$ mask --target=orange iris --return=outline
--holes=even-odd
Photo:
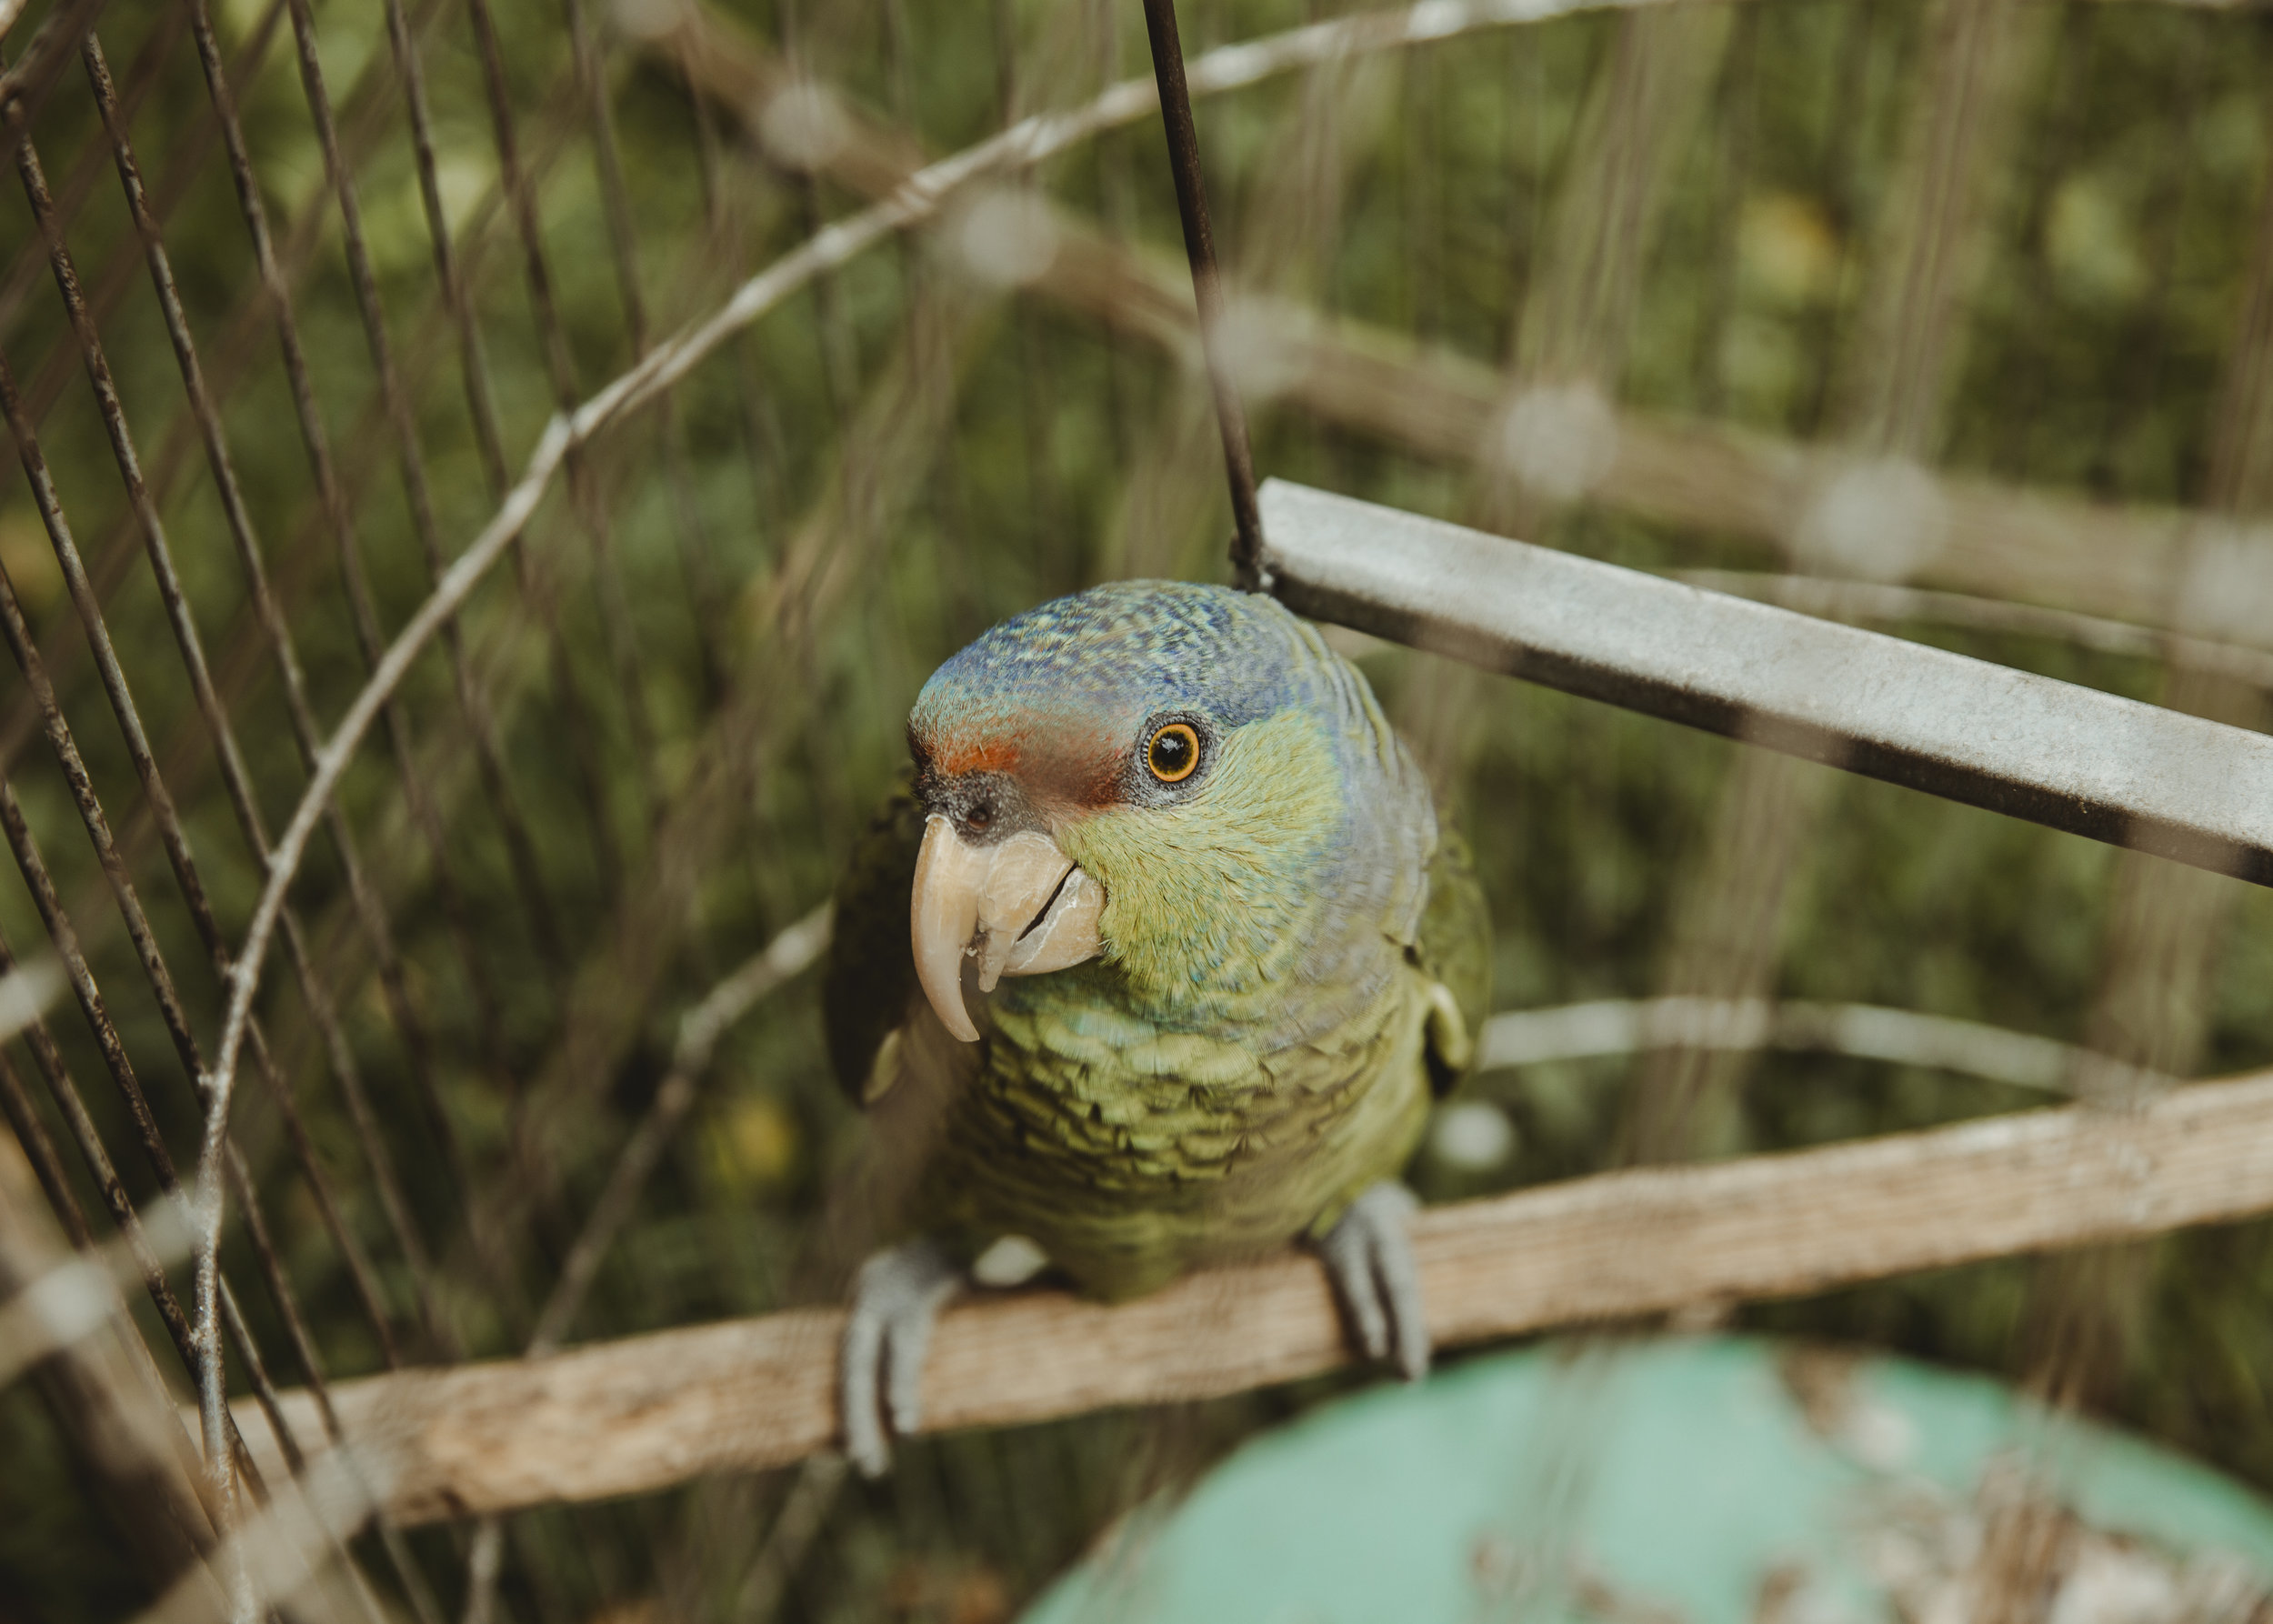
[[[1146,758],[1148,768],[1159,781],[1173,784],[1187,778],[1197,767],[1200,753],[1197,734],[1188,723],[1174,722],[1161,727],[1152,737],[1147,747]]]

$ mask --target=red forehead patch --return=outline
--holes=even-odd
[[[1118,771],[1126,746],[1101,737],[1086,727],[1057,727],[1040,736],[964,732],[924,742],[930,770],[951,778],[976,773],[998,773],[1016,778],[1026,794],[1040,803],[1096,807],[1119,800]]]
[[[998,737],[989,738],[942,740],[933,752],[933,766],[937,771],[952,777],[978,772],[1015,773],[1022,757],[1016,742]]]

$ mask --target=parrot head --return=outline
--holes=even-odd
[[[1420,875],[1436,834],[1427,791],[1357,673],[1313,628],[1270,598],[1219,587],[1166,582],[1113,583],[1045,605],[996,627],[942,666],[921,691],[908,729],[926,824],[911,899],[913,948],[921,986],[946,1028],[967,1042],[980,1036],[964,997],[966,968],[987,993],[1005,977],[1035,977],[1101,959],[1126,1002],[1166,1026],[1192,1029],[1251,1022],[1267,1004],[1286,1028],[1288,985],[1338,987],[1360,997],[1386,973],[1384,949],[1411,939],[1422,897]]]

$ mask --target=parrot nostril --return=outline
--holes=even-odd
[[[982,801],[970,807],[966,814],[965,822],[970,829],[982,832],[991,825],[995,813],[991,803]]]

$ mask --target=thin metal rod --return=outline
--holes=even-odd
[[[595,160],[617,284],[634,360],[644,359],[651,341],[630,202],[599,38],[587,19],[582,0],[563,0],[570,29],[576,75],[590,110]],[[658,438],[677,521],[673,526],[683,581],[687,590],[700,677],[712,692],[723,691],[716,590],[705,585],[716,577],[715,549],[696,492],[686,433],[674,396],[667,393],[658,400]]]
[[[142,1231],[138,1210],[126,1192],[45,1021],[35,1019],[23,1035],[120,1232],[127,1240],[161,1321],[193,1381],[202,1382],[205,1358],[197,1331],[174,1295],[155,1252]],[[8,783],[0,778],[0,820],[26,880],[99,1042],[116,1041],[77,946]],[[178,1196],[181,1187],[136,1080],[105,1044],[104,1055],[131,1114],[163,1191]],[[224,1418],[227,1449],[256,1496],[265,1494],[265,1480],[232,1417]],[[301,1458],[294,1430],[275,1406],[274,1388],[256,1387],[255,1393],[274,1424],[282,1424],[276,1438],[289,1465]],[[227,1333],[243,1355],[251,1342],[226,1281],[218,1284]],[[0,940],[0,975],[15,969],[18,961]],[[241,1165],[232,1160],[230,1171],[241,1173]],[[218,1453],[208,1437],[209,1458]]]
[[[338,206],[350,281],[371,354],[384,411],[393,429],[410,517],[431,581],[446,568],[412,400],[406,390],[388,336],[365,237],[354,173],[343,156],[331,99],[324,80],[312,14],[305,0],[287,0],[304,92]],[[503,1028],[500,994],[475,942],[471,906],[454,871],[441,813],[422,777],[405,760],[402,780],[406,804],[428,847],[436,892],[448,935],[467,977],[467,987],[492,1068],[501,1082],[511,1075]],[[485,788],[503,783],[500,749],[471,672],[460,627],[455,619],[442,630],[458,704],[476,752],[486,759],[481,776]]]
[[[129,119],[137,115],[187,22],[185,11],[170,5],[143,41],[125,74],[121,102]],[[24,241],[0,285],[0,338],[12,338],[32,294],[46,278],[45,256],[36,238]],[[63,185],[57,188],[59,214],[65,221],[75,221],[101,177],[104,154],[91,144],[81,150]]]
[[[49,13],[30,39],[20,60],[0,72],[0,107],[14,110],[28,122],[36,115],[55,81],[70,59],[80,38],[92,28],[107,0],[75,0],[75,4],[58,5]]]
[[[128,496],[145,536],[154,575],[171,619],[194,694],[211,730],[234,799],[258,823],[241,759],[210,675],[94,323],[90,317],[30,135],[13,115],[20,174],[52,258],[54,273],[86,366]],[[59,505],[45,515],[132,757],[196,927],[223,977],[231,967],[226,940],[214,918],[187,843],[125,680],[115,665],[100,608],[77,590],[82,572]],[[247,1037],[322,1217],[338,1246],[391,1366],[398,1360],[369,1265],[348,1230],[286,1080],[273,1064],[258,1023],[252,1023]],[[230,1168],[245,1228],[297,1358],[335,1443],[340,1436],[327,1399],[324,1365],[241,1160],[232,1147]],[[138,179],[107,96],[110,87],[98,42],[90,31],[81,51],[133,198],[138,197]],[[10,417],[35,490],[45,505],[55,499],[28,424]],[[274,1386],[248,1339],[243,1358],[258,1388],[270,1392]],[[35,654],[23,638],[27,681],[40,688]],[[152,253],[159,254],[154,227],[142,232]],[[170,273],[161,279],[162,292],[171,290]],[[200,1072],[192,1046],[192,1078]]]
[[[1270,583],[1264,555],[1262,524],[1257,500],[1255,473],[1244,407],[1224,356],[1220,331],[1224,315],[1224,300],[1207,210],[1201,162],[1172,0],[1144,0],[1148,34],[1183,231],[1190,264],[1204,356],[1218,418],[1236,531],[1230,555],[1237,584],[1246,590],[1266,590]]]
[[[523,159],[500,45],[486,0],[467,0],[466,10],[481,64],[501,182],[521,247],[529,300],[557,410],[566,416],[579,406],[576,368],[560,320],[555,282],[545,246],[535,181]],[[571,444],[566,466],[573,512],[591,552],[600,620],[636,763],[633,785],[640,798],[643,827],[651,831],[661,814],[654,767],[656,753],[646,673],[635,632],[626,614],[610,524],[579,447]],[[619,891],[626,862],[607,813],[609,779],[593,729],[572,731],[572,759],[586,782],[604,892],[612,896]],[[565,699],[583,710],[590,707],[563,647],[556,645],[556,678]]]
[[[247,509],[162,240],[160,223],[153,216],[99,43],[91,33],[84,54],[89,82],[110,140],[132,220],[145,245],[147,264],[193,412],[202,431],[215,490],[246,576],[249,596],[275,651],[288,708],[305,757],[312,758],[319,739],[281,612],[274,601]],[[386,1213],[409,1261],[427,1325],[432,1326],[424,1254],[365,1099],[359,1070],[340,1024],[331,991],[319,979],[297,919],[286,909],[281,928],[312,1019],[323,1038]],[[205,663],[191,618],[181,614],[175,625],[203,712],[214,737],[222,778],[252,854],[265,869],[269,855],[269,837],[225,707],[198,676]],[[370,1266],[323,1180],[289,1088],[279,1078],[273,1089],[294,1148],[306,1168],[327,1228],[332,1228],[389,1366],[399,1359]],[[352,890],[365,891],[358,859],[335,807],[333,831]]]
[[[95,1245],[89,1224],[71,1186],[65,1165],[20,1077],[4,1048],[0,1048],[0,1115],[5,1116],[31,1166],[54,1214],[75,1248],[85,1252]]]
[[[501,497],[510,485],[479,326],[453,240],[442,194],[417,39],[400,0],[386,0],[389,38],[401,82],[438,287],[458,342],[459,370],[486,481],[492,499]],[[538,954],[557,982],[568,973],[563,932],[536,856],[534,840],[496,754],[485,749],[476,754],[482,773],[498,775],[487,787]],[[551,587],[536,578],[526,548],[516,543],[516,560],[523,596],[546,632],[550,647],[561,647],[558,615]]]
[[[348,599],[357,646],[371,661],[384,647],[364,572],[349,503],[342,487],[292,308],[291,292],[277,256],[220,47],[204,0],[192,0],[192,27],[212,105],[221,123],[234,183],[282,354],[295,418]],[[433,1044],[410,994],[401,958],[384,907],[366,901],[357,910],[374,947],[382,990],[408,1057],[421,1112],[460,1190],[472,1188],[465,1157],[436,1080]],[[384,713],[389,744],[406,790],[416,778],[406,721],[392,704]],[[230,1085],[225,1077],[215,1085],[225,1093]]]
[[[154,757],[37,443],[0,353],[0,400],[105,685],[193,917],[224,976],[230,967],[225,942],[210,911],[181,827]],[[0,626],[45,720],[45,728],[192,1084],[202,1085],[203,1063],[173,982],[13,594],[0,568]],[[35,214],[55,249],[56,276],[85,358],[126,487],[146,530],[162,596],[185,624],[185,609],[101,350],[85,312],[75,273],[55,234],[45,188],[30,143],[11,112],[6,122],[19,133],[18,160]],[[70,968],[84,1007],[123,1088],[146,1114],[115,1036],[12,797],[0,789],[0,815],[59,952]],[[225,1170],[247,1220],[247,1235],[270,1292],[287,1322],[312,1386],[323,1382],[293,1290],[259,1213],[249,1175],[232,1144]],[[247,1028],[255,1058],[286,1119],[320,1208],[329,1212],[344,1252],[354,1252],[283,1078],[274,1067],[257,1023]],[[232,1302],[225,1307],[248,1374],[262,1394],[274,1388]],[[214,1292],[226,1288],[200,1278],[198,1313],[208,1329],[210,1360],[217,1369],[218,1333],[212,1327]],[[193,631],[183,648],[193,683],[206,707],[215,706]],[[172,1178],[170,1165],[161,1154],[155,1161],[162,1179]]]
[[[207,173],[207,159],[219,126],[212,118],[187,118],[168,128],[168,163],[153,198],[158,218],[168,221],[197,180]],[[26,381],[25,391],[32,422],[40,425],[78,372],[74,347],[59,341]],[[131,239],[116,243],[91,288],[88,302],[98,323],[109,321],[131,288],[137,257]],[[43,243],[28,240],[5,288],[0,290],[0,331],[14,336],[25,300],[43,278],[47,266]],[[255,77],[270,49],[284,0],[271,0],[260,21],[247,31],[233,59],[232,72]],[[173,34],[165,35],[165,49],[154,57],[151,53],[160,35],[154,32],[130,70],[126,100],[135,107],[156,85],[172,55]],[[88,194],[79,177],[100,175],[104,153],[99,142],[85,145],[66,184],[63,217],[75,220]],[[131,553],[130,519],[116,526],[105,559]],[[186,6],[168,6],[168,14],[179,13],[182,27],[187,25]],[[0,494],[7,489],[7,475],[0,472]],[[116,577],[102,574],[106,588]],[[135,75],[148,81],[136,89]]]
[[[213,732],[217,759],[239,814],[258,820],[246,771],[213,683],[159,518],[145,481],[103,348],[87,309],[30,137],[19,130],[16,160],[34,213],[50,246],[55,278],[84,358],[130,501],[145,536],[153,575],[167,611],[199,710]],[[76,591],[81,567],[59,506],[51,518],[58,548],[68,555],[65,567],[124,737],[193,920],[221,976],[229,969],[228,943],[214,917],[178,815],[152,753],[123,671],[117,668],[99,606]],[[250,1033],[259,1070],[267,1082],[326,1227],[332,1232],[382,1344],[391,1352],[391,1335],[370,1267],[347,1228],[338,1201],[318,1162],[289,1085],[275,1068],[256,1024]],[[90,32],[82,55],[99,93],[108,88],[99,45]],[[35,476],[35,493],[44,503],[53,498],[45,476]],[[297,1318],[296,1306],[285,1305],[287,1321]],[[25,455],[35,458],[37,450],[27,439]]]

